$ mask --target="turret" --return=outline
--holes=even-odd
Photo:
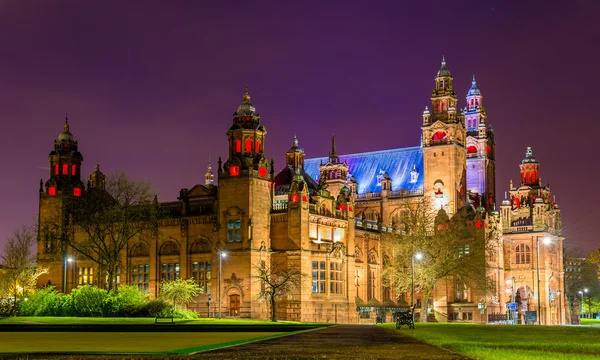
[[[531,147],[527,147],[525,157],[522,161],[520,166],[521,180],[521,186],[530,186],[535,187],[539,186],[539,163],[533,156]]]
[[[205,173],[205,186],[208,187],[213,186],[214,184],[214,176],[212,171],[211,162],[210,158],[209,158],[206,172]]]
[[[323,183],[327,185],[327,189],[333,197],[338,195],[342,187],[346,185],[348,174],[348,165],[346,162],[342,162],[336,151],[335,140],[335,136],[332,136],[332,146],[328,161],[326,164],[322,164],[319,168],[320,176],[320,183]]]

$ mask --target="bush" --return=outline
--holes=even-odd
[[[135,313],[131,316],[142,317],[169,316],[172,313],[173,309],[172,305],[162,300],[158,299],[154,299],[147,302],[139,307]]]
[[[19,314],[23,316],[65,316],[65,309],[67,297],[55,290],[54,286],[49,286],[38,290],[34,293],[28,296],[25,302],[23,298],[19,303]]]
[[[4,317],[12,315],[14,311],[14,297],[0,297],[0,317]]]
[[[199,317],[198,313],[192,310],[184,310],[178,309],[174,311],[173,312],[172,316],[176,318],[189,319],[198,319]]]
[[[88,285],[84,285],[72,290],[70,295],[72,302],[73,316],[96,317],[103,316],[105,312],[105,306],[111,309],[115,309],[111,301],[107,301],[108,294],[106,291],[94,286]]]

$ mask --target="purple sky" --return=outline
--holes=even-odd
[[[0,246],[18,224],[32,223],[37,215],[39,178],[48,179],[48,154],[68,112],[72,131],[84,157],[83,171],[86,178],[98,160],[104,173],[123,168],[134,178],[150,179],[162,201],[175,200],[180,189],[202,183],[208,157],[226,156],[226,132],[248,81],[251,97],[268,131],[265,150],[280,171],[295,132],[308,157],[327,155],[331,134],[335,132],[339,154],[418,145],[422,111],[428,100],[444,53],[462,106],[474,72],[497,140],[497,190],[500,201],[511,177],[518,183],[518,165],[530,145],[541,164],[541,179],[550,181],[562,211],[566,241],[587,252],[599,246],[594,222],[598,220],[594,181],[600,177],[594,134],[600,133],[596,106],[600,79],[600,27],[597,23],[600,3],[596,1],[417,1],[302,1],[298,2],[224,1],[16,1],[0,1],[0,117],[3,139],[0,214]]]

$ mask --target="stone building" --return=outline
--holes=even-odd
[[[327,157],[307,159],[295,135],[285,157],[285,164],[278,173],[264,154],[267,131],[250,99],[247,89],[227,131],[228,153],[224,162],[219,158],[215,177],[209,161],[204,183],[181,189],[178,201],[159,203],[170,215],[160,221],[159,236],[129,245],[116,280],[117,284],[135,284],[157,297],[160,278],[194,277],[205,289],[191,307],[205,316],[214,314],[219,298],[225,315],[259,318],[269,317],[266,304],[256,300],[262,284],[252,277],[254,267],[272,259],[301,269],[308,277],[304,285],[277,308],[279,319],[334,322],[367,322],[408,301],[404,294],[396,294],[381,278],[386,257],[381,248],[382,233],[395,231],[404,217],[401,204],[425,197],[431,198],[434,208],[443,210],[450,216],[464,210],[486,229],[494,229],[501,240],[496,253],[490,255],[489,276],[496,282],[496,289],[487,295],[461,287],[453,280],[437,284],[428,302],[433,305],[432,316],[439,320],[484,321],[487,313],[504,313],[506,303],[513,301],[506,291],[505,281],[513,278],[520,303],[520,314],[537,308],[536,294],[540,293],[542,321],[547,324],[560,322],[556,314],[558,291],[563,291],[562,246],[560,210],[551,197],[549,186],[542,186],[538,164],[529,148],[521,166],[521,185],[517,188],[510,187],[510,195],[496,208],[494,131],[488,125],[482,95],[474,79],[466,97],[467,106],[459,110],[452,76],[443,59],[431,97],[431,111],[428,106],[422,113],[420,146],[345,155],[338,154],[334,137]],[[49,156],[51,168],[50,179],[40,186],[40,222],[60,209],[65,196],[85,196],[86,191],[80,175],[83,158],[66,122]],[[51,268],[50,274],[40,278],[40,285],[51,283],[67,291],[80,284],[102,282],[92,263],[81,259],[68,263],[68,249],[62,249],[56,236],[41,233],[37,256]],[[88,187],[103,188],[105,179],[98,166],[89,177]],[[550,241],[550,245],[540,245],[540,263],[535,255],[540,239]],[[540,266],[540,292],[534,272]],[[417,293],[417,305],[423,301]]]

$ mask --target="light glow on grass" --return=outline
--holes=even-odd
[[[11,324],[40,324],[63,325],[110,324],[154,324],[156,318],[128,318],[108,317],[104,318],[80,317],[54,317],[32,316],[30,317],[10,317],[0,318],[0,325]],[[271,325],[286,324],[301,324],[310,325],[315,323],[305,323],[289,321],[280,321],[274,322],[261,320],[243,319],[225,319],[211,318],[189,319],[179,319],[175,318],[175,323],[188,325],[219,324],[237,324],[241,325],[246,324],[260,325],[265,324]]]
[[[415,323],[415,329],[401,329],[401,333],[444,348],[478,359],[491,360],[536,360],[540,359],[567,360],[598,359],[600,355],[600,344],[597,340],[600,336],[600,329],[591,327],[551,326],[526,326],[463,324],[424,323]],[[395,329],[395,324],[385,324],[384,327]]]

